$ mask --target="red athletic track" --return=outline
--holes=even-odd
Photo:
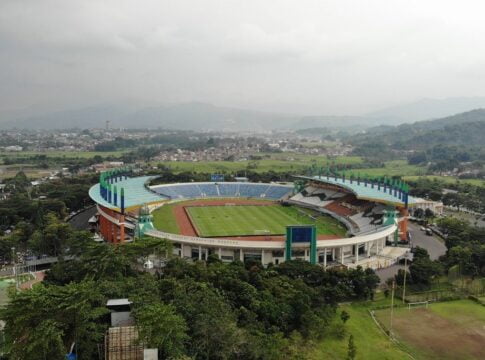
[[[199,200],[187,201],[173,206],[172,210],[182,235],[191,236],[198,236],[198,235],[194,227],[185,210],[185,207],[194,206],[222,206],[227,204],[248,205],[257,205],[264,206],[276,204],[278,203],[276,202],[264,200],[238,199],[232,199],[209,200]],[[267,236],[269,235],[262,235],[260,236],[245,236],[223,237],[227,239],[243,240],[266,241],[284,241],[285,236],[279,235]],[[327,240],[340,238],[338,235],[319,235],[317,240]]]

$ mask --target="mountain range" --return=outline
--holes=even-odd
[[[389,145],[394,148],[399,149],[414,149],[425,148],[439,144],[448,145],[478,146],[482,147],[485,146],[485,109],[474,110],[438,119],[417,122],[410,124],[403,124],[396,126],[380,126],[366,130],[365,133],[354,136],[351,141],[355,144],[369,144],[378,142]]]
[[[485,98],[452,98],[442,100],[426,99],[373,112],[360,116],[333,116],[329,115],[315,116],[293,115],[217,106],[210,104],[197,102],[157,105],[142,105],[130,102],[106,103],[66,110],[54,111],[27,109],[0,113],[0,128],[37,129],[96,128],[104,128],[107,120],[112,128],[158,128],[203,131],[245,131],[260,132],[274,130],[292,130],[322,127],[358,131],[379,125],[392,126],[415,121],[436,118],[466,111],[485,106]]]

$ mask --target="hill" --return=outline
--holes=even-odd
[[[262,132],[274,130],[294,130],[317,127],[324,127],[334,129],[345,129],[360,130],[380,124],[381,120],[355,116],[310,116],[290,115],[227,107],[216,106],[211,104],[196,102],[145,106],[127,102],[101,104],[74,109],[50,112],[42,111],[35,112],[30,109],[8,112],[0,112],[0,128],[39,129],[88,128],[97,128],[104,127],[106,121],[110,121],[110,126],[117,128],[157,128],[202,131],[241,131]]]
[[[382,126],[370,129],[364,134],[358,135],[352,138],[351,142],[358,144],[377,142],[383,143],[398,149],[413,149],[426,148],[440,144],[466,146],[485,146],[485,113],[485,109],[479,109],[439,119],[416,122],[412,124],[404,124],[397,126]]]
[[[456,98],[436,99],[423,99],[418,101],[387,108],[365,114],[366,117],[377,118],[384,120],[386,125],[396,125],[399,123],[408,123],[412,122],[446,117],[452,114],[457,114],[467,112],[473,109],[485,108],[485,97],[454,97]]]
[[[75,109],[58,111],[28,116],[17,116],[4,113],[0,120],[0,128],[41,129],[86,128],[103,128],[106,121],[110,121],[110,127],[137,128],[159,128],[202,131],[215,130],[238,131],[264,131],[276,128],[285,128],[297,121],[299,117],[226,107],[220,107],[209,104],[193,102],[189,103],[141,107],[130,104],[103,104]]]

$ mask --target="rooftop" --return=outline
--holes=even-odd
[[[118,190],[118,201],[116,206],[103,199],[100,193],[100,185],[99,183],[91,187],[89,191],[89,196],[97,203],[107,208],[119,210],[120,208],[120,191],[123,187],[125,198],[125,208],[128,209],[135,206],[139,206],[143,204],[147,204],[159,202],[168,199],[149,190],[145,187],[145,183],[154,177],[148,176],[144,176],[142,177],[135,177],[121,180],[114,183]]]
[[[314,181],[338,186],[346,189],[354,193],[357,198],[360,199],[399,206],[404,206],[404,202],[397,196],[395,196],[393,191],[391,195],[388,190],[384,192],[382,185],[379,190],[377,185],[371,186],[371,184],[362,180],[358,183],[355,179],[352,182],[348,179],[337,178],[330,176],[323,175],[321,176],[315,176],[309,177],[301,176],[300,178],[310,179]],[[415,197],[409,196],[408,203],[411,207],[416,201]]]

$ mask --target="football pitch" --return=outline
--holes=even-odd
[[[346,231],[345,227],[332,218],[326,216],[315,214],[293,207],[286,207],[279,205],[227,205],[223,206],[189,206],[185,208],[188,215],[199,236],[204,237],[237,236],[272,235],[285,235],[287,225],[304,225],[313,224],[317,226],[317,235],[332,235],[343,236]]]
[[[406,306],[395,309],[393,319],[393,334],[408,350],[416,359],[436,360],[469,359],[485,359],[485,313],[485,307],[470,300],[461,300],[439,303],[432,303],[427,307],[421,307],[409,310]],[[390,329],[390,309],[374,311],[376,317],[386,329]]]

